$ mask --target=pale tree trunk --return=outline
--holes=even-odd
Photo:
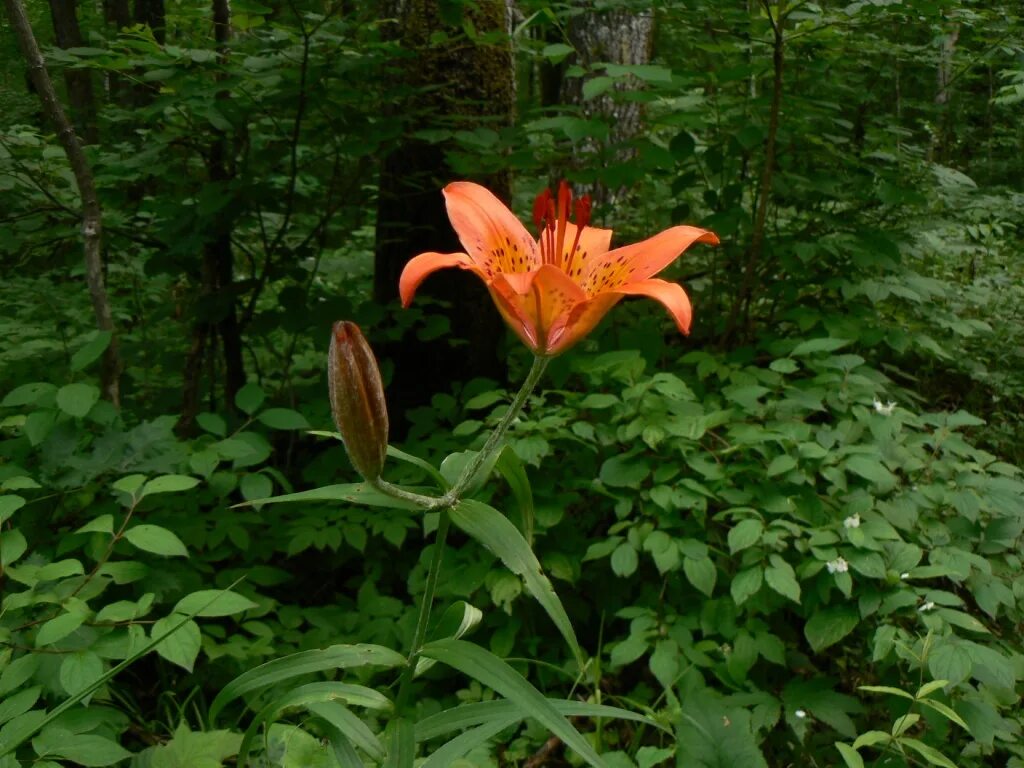
[[[399,0],[386,9],[385,17],[397,19],[387,32],[417,55],[406,62],[400,76],[405,86],[426,86],[398,107],[399,113],[457,116],[458,128],[492,127],[497,130],[511,123],[514,98],[514,72],[511,46],[507,33],[499,43],[485,44],[462,40],[456,45],[431,43],[431,37],[436,31],[458,36],[460,29],[443,24],[439,0]],[[375,298],[382,303],[397,300],[399,275],[408,260],[422,251],[461,251],[447,218],[440,189],[447,183],[462,177],[447,165],[444,146],[406,136],[383,161],[380,178],[376,233]],[[449,270],[427,280],[422,293],[448,302],[452,336],[467,343],[454,347],[448,338],[425,344],[410,336],[388,350],[397,364],[389,395],[405,408],[428,402],[433,393],[449,391],[452,382],[479,376],[503,379],[505,363],[498,357],[496,340],[503,335],[503,324],[480,280],[458,270]],[[465,8],[470,19],[480,33],[509,30],[510,7],[505,0],[479,0],[473,9]],[[506,172],[475,179],[507,202],[510,197],[510,178]]]
[[[68,98],[76,130],[86,144],[94,144],[98,142],[96,111],[91,72],[86,69],[65,68],[64,75]],[[83,46],[83,41],[77,15],[77,0],[49,0],[50,8],[56,43],[60,48],[66,49]]]
[[[652,10],[617,9],[613,5],[609,11],[589,10],[571,18],[567,28],[569,41],[575,50],[573,61],[589,72],[583,78],[564,78],[562,86],[562,101],[577,106],[584,118],[603,120],[610,127],[607,141],[586,140],[580,143],[574,162],[582,166],[592,165],[595,153],[611,151],[610,162],[626,163],[635,153],[625,145],[643,130],[643,111],[640,103],[617,98],[616,93],[637,89],[638,83],[634,77],[621,78],[611,89],[589,100],[583,98],[583,86],[589,80],[604,73],[591,70],[596,63],[609,63],[623,65],[640,65],[649,63],[652,53],[654,29],[654,15]],[[575,187],[579,194],[589,194],[598,209],[620,202],[629,191],[623,188],[609,188],[600,181]]]
[[[949,33],[941,39],[936,76],[936,93],[934,101],[939,111],[930,153],[933,158],[941,162],[945,160],[951,135],[953,131],[951,103],[953,72],[953,63],[960,32],[960,24],[955,24]]]
[[[87,284],[92,302],[97,328],[113,334],[101,363],[101,387],[104,396],[117,406],[120,402],[119,382],[122,368],[111,308],[105,286],[102,250],[102,211],[95,187],[93,174],[78,137],[56,95],[42,55],[21,0],[4,0],[5,7],[20,48],[27,63],[29,76],[41,100],[44,113],[57,129],[57,135],[70,164],[82,202],[82,227]]]

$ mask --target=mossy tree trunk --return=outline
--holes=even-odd
[[[386,15],[397,20],[390,32],[409,56],[398,64],[400,70],[394,82],[402,84],[407,95],[395,108],[394,113],[413,116],[405,135],[385,158],[381,169],[377,215],[375,269],[375,298],[382,303],[397,300],[400,271],[411,257],[428,250],[447,252],[462,250],[448,222],[441,191],[448,182],[465,177],[447,165],[445,144],[429,143],[410,135],[427,121],[448,124],[455,129],[470,129],[485,125],[496,129],[511,122],[514,94],[512,51],[508,36],[502,34],[500,43],[484,43],[466,38],[451,13],[451,5],[435,0],[397,0]],[[385,351],[395,361],[395,373],[390,392],[391,400],[405,409],[428,401],[433,393],[449,390],[452,382],[483,375],[502,380],[505,368],[497,353],[504,327],[483,285],[470,274],[451,269],[429,278],[421,293],[447,302],[452,335],[424,344],[411,335]],[[508,29],[510,14],[506,0],[481,0],[462,9],[479,33]],[[474,178],[507,202],[510,196],[509,174],[503,172]],[[439,33],[444,33],[448,40],[438,43]],[[463,342],[453,345],[451,336]]]

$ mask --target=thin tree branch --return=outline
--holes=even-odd
[[[20,48],[27,63],[29,76],[40,98],[44,113],[57,129],[57,136],[70,164],[82,202],[82,230],[87,283],[92,301],[97,328],[112,333],[110,342],[104,354],[101,373],[101,383],[104,396],[117,406],[120,402],[119,384],[122,367],[109,298],[106,291],[102,250],[102,211],[95,187],[93,174],[78,137],[58,99],[23,4],[21,0],[3,0]]]

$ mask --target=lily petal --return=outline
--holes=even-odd
[[[579,304],[587,299],[582,290],[560,269],[552,265],[542,265],[538,270],[527,274],[498,275],[490,285],[491,291],[502,314],[516,333],[538,354],[549,354],[550,350],[564,333],[572,311]]]
[[[399,280],[399,291],[403,307],[409,306],[417,289],[424,279],[437,270],[452,267],[457,267],[472,271],[483,279],[487,279],[486,274],[467,253],[454,253],[446,254],[434,252],[428,252],[419,255],[410,260],[404,268]]]
[[[572,248],[579,228],[569,221],[566,225],[564,245],[560,263],[568,275],[576,279],[586,272],[589,264],[599,259],[609,250],[613,230],[607,229],[585,226],[580,233],[576,251],[572,253]]]
[[[616,290],[625,284],[645,280],[662,270],[695,242],[702,242],[714,245],[719,243],[718,237],[710,231],[688,226],[677,226],[666,230],[642,242],[609,251],[601,258],[591,264],[579,281],[589,297],[608,290]]]
[[[535,240],[510,210],[494,195],[484,187],[470,182],[453,182],[445,187],[444,194],[450,221],[466,251],[484,271],[488,278],[500,272],[528,272],[539,266],[539,257]]]
[[[554,329],[551,335],[552,341],[548,354],[555,355],[565,352],[583,338],[590,334],[611,308],[624,297],[620,294],[613,292],[606,292],[593,298],[582,301],[573,308],[560,329]]]
[[[614,293],[629,296],[645,296],[656,300],[663,304],[672,316],[679,330],[685,334],[689,334],[692,318],[692,307],[688,296],[680,285],[659,279],[648,279],[626,284],[615,289]]]

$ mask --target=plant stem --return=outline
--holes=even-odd
[[[522,409],[527,399],[539,381],[549,361],[548,357],[536,356],[525,381],[506,412],[481,449],[465,469],[445,498],[451,498],[453,503],[457,502],[461,495],[470,485],[478,471],[497,449],[500,442],[511,425]]]
[[[428,511],[439,509],[446,510],[455,506],[469,487],[479,471],[498,449],[502,439],[515,419],[521,411],[527,399],[541,378],[550,358],[537,355],[522,386],[513,399],[507,410],[488,438],[484,445],[465,468],[451,489],[442,496],[434,497],[407,491],[380,478],[374,479],[370,481],[373,486],[382,492],[396,498],[414,503]]]
[[[418,619],[408,660],[399,681],[399,690],[396,700],[396,709],[400,713],[406,705],[419,655],[426,638],[430,614],[443,557],[450,520],[448,509],[441,509],[437,528],[431,562],[428,573]]]

